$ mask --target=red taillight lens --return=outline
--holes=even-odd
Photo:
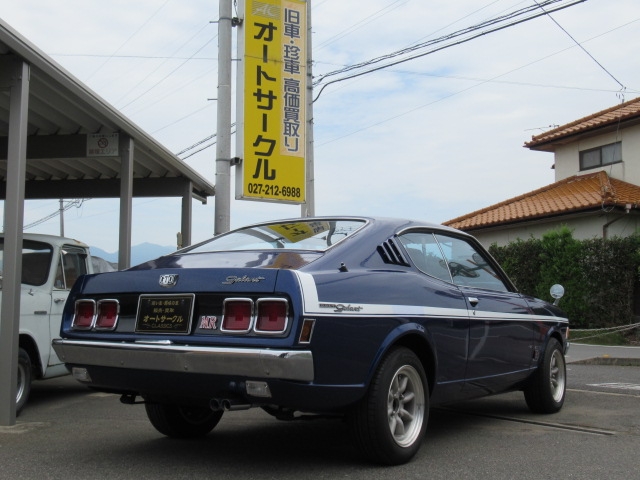
[[[254,328],[257,333],[281,333],[286,330],[288,321],[288,305],[286,300],[282,299],[266,299],[257,301],[257,312],[256,323]]]
[[[224,303],[224,309],[221,330],[241,333],[242,332],[247,332],[251,329],[252,323],[252,312],[253,302],[249,299],[227,299]]]
[[[72,324],[72,328],[79,329],[88,329],[92,328],[96,312],[96,303],[92,300],[78,300],[75,304],[75,312]]]
[[[115,329],[119,314],[119,304],[117,300],[102,300],[97,303],[97,315],[95,325],[96,330],[111,330]]]

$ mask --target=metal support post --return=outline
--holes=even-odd
[[[19,337],[20,301],[21,285],[25,179],[26,175],[26,147],[28,116],[29,82],[30,69],[27,63],[17,59],[12,64],[10,86],[7,170],[7,181],[4,217],[4,240],[2,302],[0,320],[0,426],[10,426],[16,424],[16,397]]]

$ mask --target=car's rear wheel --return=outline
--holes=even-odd
[[[30,358],[28,354],[24,349],[20,348],[18,358],[17,386],[16,395],[16,414],[19,414],[25,405],[28,399],[30,393],[33,374],[32,366]]]
[[[212,411],[210,408],[175,405],[177,404],[147,403],[145,405],[147,415],[151,423],[160,433],[173,438],[189,438],[205,436],[214,429],[223,415],[223,411]]]
[[[408,462],[419,450],[426,429],[429,409],[428,396],[428,385],[423,366],[415,354],[407,348],[400,347],[391,351],[381,363],[372,381],[367,394],[350,415],[349,420],[356,445],[365,456],[371,461],[388,465],[396,465]]]
[[[558,411],[562,408],[564,402],[566,390],[566,364],[564,355],[560,343],[552,337],[549,341],[543,357],[541,363],[524,391],[525,399],[530,410],[536,413],[554,413]]]

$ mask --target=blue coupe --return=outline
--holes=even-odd
[[[565,400],[568,319],[555,305],[519,293],[499,266],[472,236],[450,228],[411,220],[349,217],[287,219],[241,228],[124,271],[82,276],[74,285],[64,309],[60,337],[53,346],[77,380],[97,390],[120,394],[123,403],[143,403],[152,426],[169,437],[205,436],[217,425],[226,410],[260,407],[280,420],[319,414],[345,416],[360,452],[375,462],[391,465],[409,461],[421,446],[431,406],[521,389],[532,412],[557,413]]]

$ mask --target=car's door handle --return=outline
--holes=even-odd
[[[64,302],[65,300],[65,298],[55,298],[54,301],[56,303]]]
[[[471,306],[474,307],[479,303],[479,299],[475,297],[468,297],[468,300]]]

